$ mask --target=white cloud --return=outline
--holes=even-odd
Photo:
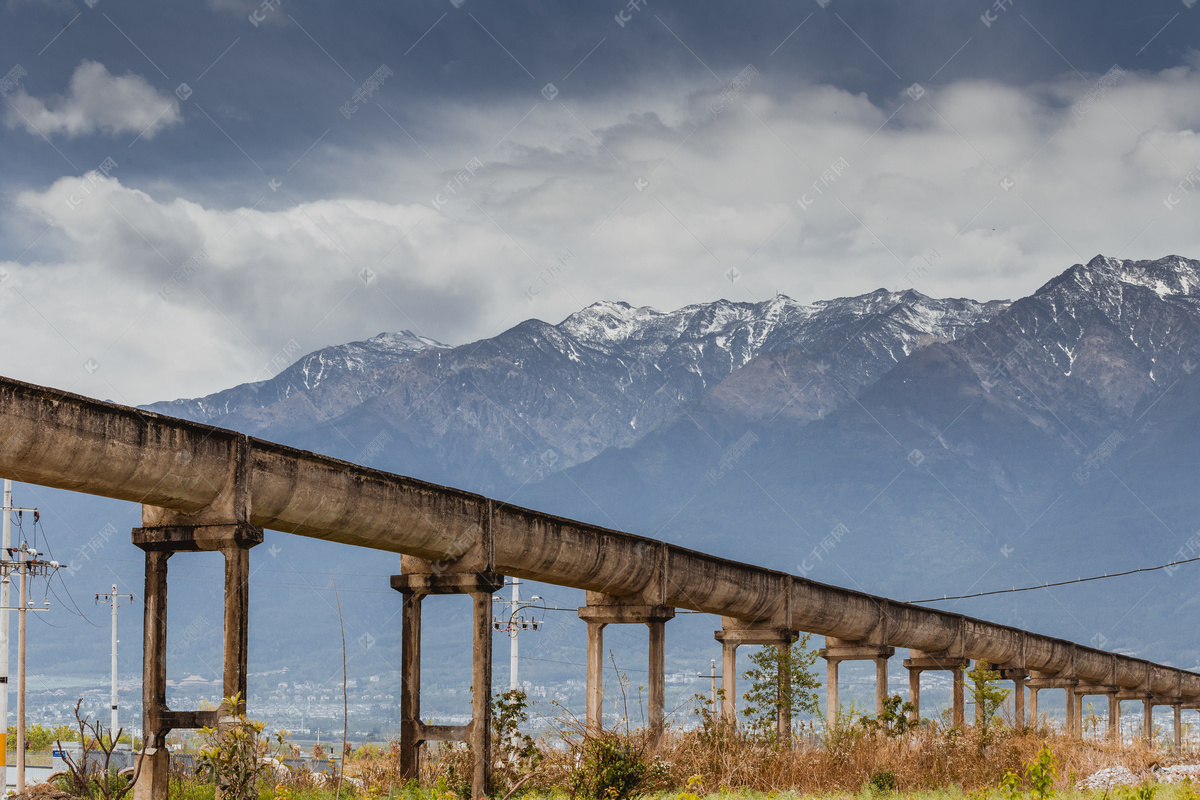
[[[724,297],[751,302],[779,291],[804,301],[911,285],[928,295],[985,298],[1024,296],[1069,265],[1099,253],[1129,258],[1200,254],[1200,192],[1175,188],[1200,162],[1200,82],[1195,67],[1127,75],[1087,107],[1076,105],[1092,87],[1073,76],[1025,90],[975,80],[881,102],[828,87],[810,87],[784,95],[746,92],[713,118],[710,91],[579,103],[563,97],[536,107],[443,108],[431,125],[460,133],[426,141],[430,155],[398,156],[394,141],[372,153],[331,146],[308,155],[304,166],[347,177],[340,196],[284,204],[287,185],[254,209],[210,207],[184,199],[162,199],[107,178],[79,202],[78,177],[17,198],[33,235],[52,222],[31,259],[0,264],[11,275],[0,287],[0,314],[28,333],[29,347],[7,355],[1,373],[133,402],[204,393],[255,377],[291,339],[305,350],[404,327],[454,344],[488,336],[532,316],[555,322],[587,303],[606,298],[667,308]],[[454,177],[476,155],[484,166]],[[185,266],[198,250],[208,258],[195,269]],[[102,366],[91,375],[81,365],[94,356]],[[1174,190],[1179,203],[1169,211],[1162,201]],[[827,171],[840,158],[847,164],[837,176]]]
[[[144,139],[151,139],[161,130],[182,120],[176,98],[159,93],[144,77],[133,74],[114,76],[100,63],[84,59],[77,67],[72,75],[66,94],[45,100],[31,96],[21,89],[11,97],[5,124],[11,128],[23,127],[31,134],[48,136],[60,134],[75,137],[101,132],[110,136],[125,133],[141,134]]]

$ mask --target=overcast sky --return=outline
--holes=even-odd
[[[0,374],[128,403],[199,395],[261,377],[271,359],[404,328],[455,345],[491,335],[533,316],[553,323],[599,299],[667,309],[722,298],[757,302],[780,292],[801,301],[911,287],[929,295],[991,299],[1024,296],[1064,269],[1099,253],[1126,258],[1200,257],[1200,199],[1191,184],[1200,163],[1200,11],[1194,0],[993,3],[876,1],[503,3],[467,0],[348,4],[222,0],[190,3],[102,0],[8,0],[0,14],[0,310],[7,325]]]

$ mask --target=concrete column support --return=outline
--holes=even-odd
[[[738,646],[736,642],[728,641],[722,641],[722,712],[723,718],[727,724],[736,725],[736,651]]]
[[[235,472],[215,504],[192,515],[142,505],[143,527],[133,529],[132,542],[145,552],[145,589],[143,681],[143,749],[139,757],[142,766],[133,793],[134,800],[162,800],[167,796],[169,760],[165,739],[170,730],[218,726],[222,718],[242,710],[223,707],[216,711],[173,711],[166,706],[167,561],[175,552],[221,552],[225,562],[222,689],[224,698],[240,695],[242,704],[246,702],[248,649],[249,549],[263,541],[263,529],[247,523],[249,499]]]
[[[1182,706],[1178,703],[1172,704],[1173,718],[1173,741],[1175,750],[1180,751],[1182,744],[1182,725],[1181,714]]]
[[[658,619],[646,623],[649,630],[648,651],[649,649],[648,722],[653,739],[657,742],[661,736],[665,725],[665,621]]]
[[[1115,741],[1119,736],[1120,703],[1118,698],[1121,692],[1120,687],[1112,684],[1079,684],[1074,688],[1076,712],[1076,738],[1080,740],[1083,736],[1083,698],[1092,695],[1103,695],[1107,697],[1107,738]]]
[[[249,548],[233,546],[222,548],[225,564],[223,651],[223,697],[238,695],[241,699],[240,709],[227,709],[229,713],[235,714],[244,712],[247,694],[248,644],[249,569]]]
[[[391,588],[404,594],[401,615],[401,775],[407,781],[420,775],[420,747],[426,741],[456,741],[470,744],[473,755],[471,790],[473,797],[482,798],[490,795],[492,758],[491,735],[492,634],[492,594],[504,586],[504,577],[491,571],[432,571],[433,565],[415,558],[402,557],[402,574],[391,576]],[[420,720],[421,654],[421,615],[424,598],[433,595],[465,595],[470,596],[472,602],[471,633],[472,659],[472,718],[467,725],[427,725]]]
[[[587,631],[586,674],[586,729],[592,732],[599,732],[603,726],[603,630],[607,623],[601,622],[588,622],[586,626]]]
[[[951,672],[953,676],[952,705],[952,717],[954,727],[962,727],[964,723],[964,696],[962,678],[963,670],[971,664],[967,659],[945,653],[928,653],[910,649],[910,658],[903,660],[903,666],[909,670],[909,698],[914,707],[911,717],[915,722],[921,719],[920,694],[920,673],[927,671],[942,671]]]
[[[956,670],[953,677],[953,726],[960,729],[965,727],[965,708],[964,685],[965,678],[963,670]]]
[[[786,707],[782,705],[778,708],[777,719],[777,733],[779,742],[792,742],[792,722],[790,705]],[[791,689],[790,674],[785,675],[781,669],[777,676],[777,682],[779,687],[780,697],[791,697]],[[786,643],[779,643],[775,645],[779,654],[780,664],[784,664],[789,653],[791,642]]]
[[[1082,740],[1084,737],[1084,696],[1074,692],[1072,702],[1075,707],[1074,724],[1074,728],[1070,734],[1072,738]]]
[[[1035,728],[1039,726],[1038,695],[1039,689],[1030,687],[1029,692],[1029,718],[1028,722],[1029,726]]]
[[[1026,684],[1030,675],[1029,671],[1022,668],[999,666],[997,670],[1003,679],[1013,681],[1014,685],[1013,700],[1013,723],[1016,730],[1023,730],[1027,725],[1025,710],[1025,694]]]
[[[162,716],[166,706],[165,692],[166,680],[166,643],[167,561],[172,553],[159,551],[146,551],[145,557],[143,692],[143,749],[139,757],[141,762],[138,780],[133,790],[133,800],[159,800],[166,797],[168,791],[169,755],[164,743],[169,729],[164,728]]]
[[[1014,725],[1019,731],[1027,727],[1025,713],[1025,680],[1016,680],[1014,683]]]
[[[1155,695],[1143,686],[1135,690],[1122,690],[1116,696],[1118,704],[1123,701],[1140,701],[1143,705],[1142,728],[1142,735],[1148,743],[1153,743],[1153,720],[1152,713],[1157,699]]]
[[[886,701],[889,696],[888,691],[888,659],[891,654],[886,657],[878,657],[874,659],[876,668],[876,712],[880,714],[885,706]]]
[[[470,592],[473,608],[472,645],[472,718],[468,728],[468,740],[473,753],[485,755],[474,759],[472,783],[472,797],[481,798],[491,794],[492,746],[492,706],[491,699],[492,677],[492,625],[493,593],[495,589]],[[503,587],[502,577],[497,588]]]
[[[1107,695],[1108,701],[1108,738],[1113,741],[1118,741],[1120,738],[1120,716],[1121,712],[1120,705],[1116,692],[1112,692]]]
[[[837,712],[837,665],[843,661],[868,660],[875,662],[876,674],[875,701],[877,714],[883,710],[888,694],[888,660],[895,652],[895,648],[858,642],[848,642],[827,636],[825,648],[820,651],[820,656],[826,659],[828,665],[827,694],[827,721],[834,720]]]
[[[837,719],[840,712],[839,687],[839,662],[835,659],[827,661],[826,696],[826,705],[827,725],[830,730],[836,726]]]
[[[916,724],[920,722],[920,676],[921,670],[909,668],[909,701],[912,706],[909,717],[911,723]]]
[[[649,674],[647,724],[653,741],[656,745],[664,731],[665,717],[665,623],[676,615],[674,608],[662,605],[631,604],[624,599],[593,592],[587,592],[587,605],[578,609],[579,616],[587,623],[588,633],[587,706],[587,728],[593,731],[603,730],[603,628],[610,624],[646,624],[649,630],[648,667]]]
[[[415,780],[419,777],[420,750],[421,742],[419,736],[420,721],[421,649],[421,617],[423,594],[411,591],[403,596],[401,615],[401,672],[400,701],[401,709],[400,776],[404,782]]]
[[[1030,671],[1027,684],[1030,689],[1031,699],[1031,724],[1035,726],[1039,724],[1038,715],[1038,691],[1045,689],[1065,689],[1066,703],[1066,716],[1064,728],[1064,734],[1068,736],[1076,736],[1076,712],[1075,691],[1080,682],[1068,673],[1052,674]]]
[[[783,653],[797,638],[796,632],[786,628],[764,624],[756,625],[748,624],[732,618],[722,617],[722,630],[714,632],[714,638],[722,643],[723,655],[722,687],[724,696],[723,713],[725,720],[731,724],[736,724],[736,648],[741,645],[775,646]],[[789,708],[780,708],[776,731],[779,741],[791,742],[791,716]]]

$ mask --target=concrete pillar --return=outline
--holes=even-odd
[[[1180,750],[1182,745],[1182,726],[1181,713],[1182,705],[1177,703],[1172,705],[1173,717],[1173,738],[1174,746],[1176,751]]]
[[[889,696],[888,691],[888,657],[878,657],[874,659],[876,667],[876,714],[882,713],[886,701]]]
[[[401,615],[402,638],[400,703],[401,709],[400,780],[407,782],[419,779],[420,750],[421,742],[419,735],[420,719],[421,608],[424,595],[414,592],[404,594]]]
[[[1153,740],[1153,700],[1148,697],[1143,700],[1143,713],[1144,735],[1148,742]]]
[[[595,622],[587,622],[586,722],[587,729],[594,732],[602,729],[603,723],[603,629],[607,623]]]
[[[921,714],[920,703],[920,674],[925,671],[940,671],[952,673],[953,698],[953,726],[962,728],[964,717],[963,669],[969,666],[969,661],[959,656],[950,655],[946,652],[930,653],[910,649],[908,658],[902,662],[904,667],[909,670],[909,698],[914,707],[911,718],[914,722],[919,722]]]
[[[964,686],[965,675],[962,669],[954,669],[953,690],[953,709],[952,716],[954,728],[965,728],[965,709]]]
[[[790,698],[792,689],[790,675],[785,673],[782,668],[788,663],[791,643],[776,643],[776,647],[781,668],[777,676],[778,690],[781,698]],[[781,706],[778,710],[777,723],[778,742],[790,744],[792,738],[791,711],[790,702]]]
[[[225,565],[223,648],[223,683],[224,697],[231,697],[236,694],[241,697],[241,708],[228,710],[230,714],[244,713],[247,695],[249,578],[249,548],[232,546],[222,549]]]
[[[910,714],[910,722],[917,725],[920,721],[920,675],[922,670],[918,668],[909,669],[909,701],[913,708]]]
[[[1120,703],[1115,692],[1111,692],[1107,694],[1108,702],[1108,738],[1112,741],[1118,741],[1120,738]]]
[[[170,729],[165,728],[162,713],[166,706],[167,562],[172,553],[155,550],[146,550],[145,558],[143,689],[143,748],[139,757],[141,763],[137,781],[133,790],[133,800],[160,800],[168,796],[169,754],[165,746],[165,738]]]
[[[826,647],[818,652],[827,662],[827,723],[831,725],[835,722],[838,709],[837,696],[838,662],[855,660],[862,661],[867,660],[874,661],[876,666],[876,714],[882,712],[887,695],[888,686],[887,671],[888,659],[896,652],[893,647],[841,640],[826,635]]]
[[[468,732],[469,743],[475,756],[473,765],[472,794],[473,798],[483,798],[491,794],[492,750],[491,746],[492,724],[492,704],[491,700],[492,676],[492,591],[476,592],[471,593],[473,606],[472,647],[473,658],[472,673],[472,716]]]
[[[785,663],[784,658],[797,638],[796,633],[788,628],[772,624],[748,624],[730,617],[722,617],[722,630],[714,632],[714,638],[721,642],[723,658],[722,685],[724,693],[723,716],[729,723],[736,724],[736,648],[741,645],[775,646],[780,656],[779,662],[781,669]],[[785,704],[779,708],[776,723],[776,734],[779,742],[791,742],[791,709]],[[781,691],[788,688],[782,682],[785,677],[782,672],[776,675]]]
[[[1030,672],[1023,667],[1015,666],[998,665],[996,668],[1002,680],[1010,680],[1014,683],[1013,702],[1013,723],[1016,730],[1023,730],[1027,725],[1025,707],[1025,694],[1027,681],[1030,677]]]
[[[247,464],[244,449],[239,449],[239,463],[219,499],[210,506],[190,515],[142,504],[142,527],[132,529],[132,543],[145,552],[145,583],[143,685],[143,749],[140,772],[132,794],[135,800],[164,800],[168,790],[169,753],[164,746],[170,730],[221,726],[229,716],[243,710],[223,707],[218,711],[175,711],[166,705],[167,561],[176,552],[222,552],[225,572],[224,590],[222,695],[228,697],[240,694],[242,705],[246,702],[248,649],[249,549],[263,541],[263,528],[248,524],[249,494],[243,474]]]
[[[1039,689],[1035,687],[1030,687],[1029,692],[1029,725],[1035,728],[1039,726],[1038,695]]]
[[[722,715],[727,724],[736,725],[736,651],[738,646],[736,642],[724,641],[722,645]]]
[[[830,659],[827,663],[826,697],[827,727],[832,730],[836,725],[839,709],[838,689],[839,669],[839,661]]]
[[[1073,728],[1070,735],[1077,740],[1082,740],[1083,736],[1083,703],[1084,695],[1079,693],[1069,693],[1069,700],[1073,707]]]
[[[587,623],[588,639],[587,662],[587,729],[591,731],[603,730],[603,628],[610,624],[646,624],[649,630],[648,665],[649,674],[647,724],[652,740],[656,744],[663,730],[665,717],[665,622],[674,618],[675,611],[673,607],[662,605],[632,604],[622,599],[596,592],[588,592],[586,596],[587,605],[578,609],[579,617]]]
[[[648,720],[651,738],[655,746],[660,740],[664,729],[665,719],[665,622],[661,620],[646,622],[649,630],[649,653]]]
[[[400,772],[405,781],[415,778],[420,774],[420,745],[426,741],[457,741],[469,744],[472,753],[471,790],[473,798],[485,797],[491,790],[491,774],[492,594],[504,586],[504,577],[488,570],[437,571],[435,564],[405,556],[401,561],[402,574],[391,576],[391,587],[403,594],[402,616],[401,693],[401,739]],[[420,718],[420,688],[421,614],[424,598],[434,595],[468,595],[472,602],[471,630],[472,650],[472,717],[467,725],[425,725]]]

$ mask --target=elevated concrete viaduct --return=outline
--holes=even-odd
[[[579,612],[589,628],[588,720],[600,724],[602,626],[618,623],[648,624],[651,631],[651,677],[663,675],[665,623],[681,608],[721,616],[727,714],[734,713],[734,651],[740,643],[787,645],[799,631],[824,635],[834,698],[839,661],[868,658],[877,664],[878,698],[886,697],[887,664],[896,647],[909,649],[918,700],[920,670],[961,668],[968,660],[985,660],[1008,678],[1030,687],[1034,715],[1039,688],[1064,688],[1073,699],[1094,693],[1106,694],[1114,706],[1126,691],[1148,703],[1183,708],[1200,704],[1200,675],[965,616],[894,601],[507,504],[477,495],[248,437],[238,433],[0,378],[0,473],[25,482],[142,503],[144,525],[134,531],[134,543],[146,551],[144,698],[148,748],[153,751],[169,729],[208,723],[201,713],[166,710],[161,692],[168,556],[181,550],[216,550],[226,554],[225,689],[230,694],[245,687],[246,552],[262,538],[262,528],[403,554],[401,572],[392,585],[404,595],[404,699],[402,734],[408,769],[416,770],[417,746],[426,739],[461,739],[476,744],[475,797],[486,794],[491,636],[489,624],[491,594],[508,576],[586,590],[588,599]],[[449,591],[474,597],[475,717],[463,730],[422,725],[418,719],[420,598]],[[153,752],[138,787],[137,800],[162,798],[165,773]],[[652,727],[661,728],[663,692],[658,679],[651,679]],[[962,724],[961,688],[956,688],[955,723]],[[1074,731],[1079,731],[1077,702],[1072,702]],[[780,714],[780,731],[790,730],[790,720]]]

